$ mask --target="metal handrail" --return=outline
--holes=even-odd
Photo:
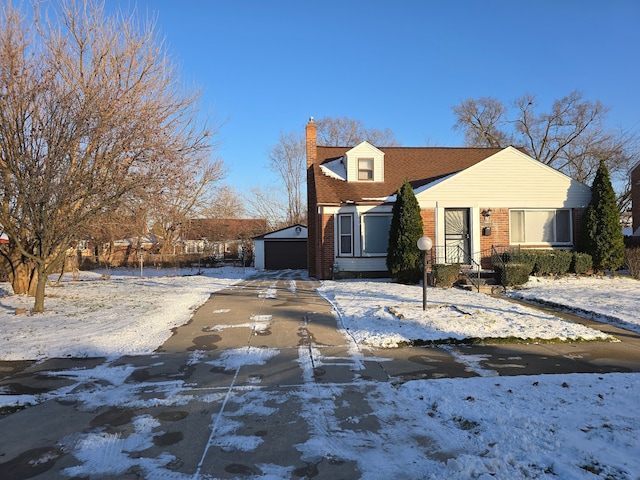
[[[474,280],[467,270],[461,268],[460,273],[464,275],[476,288],[478,292],[480,292],[481,282],[481,265],[475,261],[472,255],[464,250],[460,245],[456,245],[459,254],[462,254],[462,258],[464,258],[466,263],[468,261],[471,266],[470,271],[474,271],[474,268],[477,273],[477,278],[474,282]]]
[[[462,260],[471,268],[460,268],[460,274],[467,278],[472,285],[480,292],[481,286],[481,275],[482,267],[481,262],[475,260],[475,258],[484,258],[488,256],[490,258],[492,267],[496,266],[500,268],[502,275],[498,280],[501,286],[506,288],[505,264],[508,259],[506,256],[517,258],[521,255],[519,246],[492,246],[487,249],[472,253],[467,252],[463,247],[458,245],[454,246],[435,246],[431,251],[431,263],[435,264],[438,258],[443,258],[445,262],[453,264],[458,262],[451,261],[452,256]]]

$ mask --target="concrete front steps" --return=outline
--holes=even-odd
[[[497,282],[495,278],[495,272],[492,270],[475,270],[462,268],[460,272],[458,280],[455,284],[456,287],[467,290],[474,291],[491,295],[499,294],[505,291],[504,287]]]

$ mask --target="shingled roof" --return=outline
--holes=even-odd
[[[256,235],[267,232],[267,223],[265,219],[231,219],[209,218],[200,218],[198,219],[191,219],[188,224],[184,229],[183,236],[184,240],[197,240],[205,238],[213,242],[228,241],[251,238]]]
[[[434,147],[378,147],[384,154],[384,182],[348,182],[325,174],[319,167],[344,156],[353,147],[329,147],[317,146],[317,162],[311,166],[310,179],[315,185],[315,198],[315,204],[333,205],[346,202],[365,203],[380,203],[381,199],[394,195],[407,178],[414,188],[466,169],[499,152],[501,148]]]

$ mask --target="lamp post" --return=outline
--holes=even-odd
[[[417,240],[417,246],[420,251],[422,251],[423,277],[423,311],[426,311],[427,307],[427,252],[430,251],[433,245],[431,238],[424,236]]]

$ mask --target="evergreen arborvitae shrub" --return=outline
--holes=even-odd
[[[397,193],[396,201],[393,207],[393,216],[391,222],[386,263],[391,277],[400,283],[413,284],[418,283],[422,277],[422,253],[417,246],[417,240],[423,236],[423,224],[419,205],[412,188],[406,179],[404,183]]]
[[[602,272],[607,269],[614,271],[624,264],[624,238],[620,224],[619,212],[616,203],[616,198],[605,162],[601,160],[591,188],[592,198],[583,217],[580,241],[580,250],[591,255],[595,272]]]

